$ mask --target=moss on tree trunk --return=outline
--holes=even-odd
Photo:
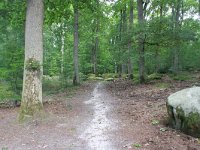
[[[36,117],[41,117],[43,113],[42,95],[42,89],[41,76],[40,69],[38,72],[37,70],[33,71],[28,71],[28,70],[24,73],[26,73],[26,75],[24,79],[25,84],[24,85],[22,100],[19,116],[19,121],[24,121],[29,118]]]

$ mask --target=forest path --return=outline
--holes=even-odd
[[[50,101],[49,103],[44,105],[45,109],[48,113],[47,117],[44,121],[40,122],[34,120],[33,122],[22,125],[18,124],[16,120],[17,114],[19,108],[11,109],[0,109],[0,116],[1,120],[0,125],[0,149],[17,150],[30,150],[34,149],[41,150],[39,149],[56,150],[119,150],[124,149],[122,143],[120,143],[122,137],[116,132],[119,128],[119,126],[116,114],[111,111],[115,108],[111,104],[116,100],[106,90],[104,83],[91,83],[77,89],[75,96],[69,96],[69,94],[65,93],[58,94],[51,97],[45,97],[45,99]]]
[[[168,150],[199,150],[200,148],[199,140],[169,128],[165,125],[164,121],[167,116],[166,107],[166,98],[172,93],[178,90],[191,86],[194,83],[188,82],[183,82],[171,81],[166,79],[159,82],[171,85],[167,88],[161,88],[156,86],[158,81],[156,83],[137,85],[129,81],[121,80],[113,82],[103,83],[97,83],[91,82],[85,83],[79,87],[74,89],[70,93],[70,88],[63,92],[44,97],[44,100],[49,102],[44,104],[44,106],[47,116],[43,121],[35,121],[21,125],[16,122],[18,108],[8,109],[0,109],[0,150],[84,150]]]

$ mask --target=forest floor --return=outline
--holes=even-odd
[[[168,96],[174,92],[184,88],[193,86],[196,81],[177,81],[173,80],[167,76],[165,76],[160,80],[152,81],[146,84],[139,85],[125,80],[121,80],[110,82],[87,82],[73,90],[47,96],[44,98],[45,102],[44,107],[47,115],[45,119],[41,121],[33,120],[35,121],[24,124],[19,124],[16,120],[19,108],[6,109],[0,108],[0,150],[54,150],[124,150],[128,149],[139,150],[200,150],[200,141],[196,138],[186,135],[167,126],[167,121],[166,101]]]

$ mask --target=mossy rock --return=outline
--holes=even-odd
[[[169,124],[174,128],[182,131],[187,134],[191,135],[195,137],[200,137],[200,87],[195,87],[191,88],[188,88],[177,92],[173,94],[168,97],[167,105],[167,109],[169,118]]]

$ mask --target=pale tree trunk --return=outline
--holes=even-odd
[[[43,60],[43,17],[44,15],[43,10],[44,12],[43,0],[27,0],[26,24],[25,31],[25,59],[24,66],[23,87],[22,98],[19,116],[19,120],[21,121],[25,121],[29,118],[41,117],[42,113],[43,113],[42,94],[42,78],[43,70],[42,66]]]
[[[134,10],[133,5],[133,0],[130,0],[130,11],[129,26],[129,34],[130,34],[129,38],[130,38],[128,46],[128,54],[129,52],[128,61],[128,73],[129,79],[133,79],[133,66],[131,58],[132,54],[132,48],[133,48],[132,44],[132,40],[131,37],[132,39],[133,27],[133,8]]]
[[[74,85],[78,85],[80,84],[79,75],[79,70],[78,55],[78,45],[79,41],[78,32],[78,14],[79,16],[78,7],[78,0],[74,0],[74,52],[73,56],[74,66],[74,74],[73,83]]]
[[[144,44],[144,40],[143,33],[141,32],[138,37],[138,42],[139,58],[139,77],[140,83],[144,83],[145,81],[145,57],[144,54],[145,56],[144,48],[145,50]],[[143,4],[143,0],[137,0],[138,16],[138,20],[139,24],[143,26],[144,22],[144,15]]]
[[[61,75],[63,78],[64,74],[64,55],[65,41],[65,34],[64,25],[65,24],[61,25],[61,51],[60,49],[61,55]]]

